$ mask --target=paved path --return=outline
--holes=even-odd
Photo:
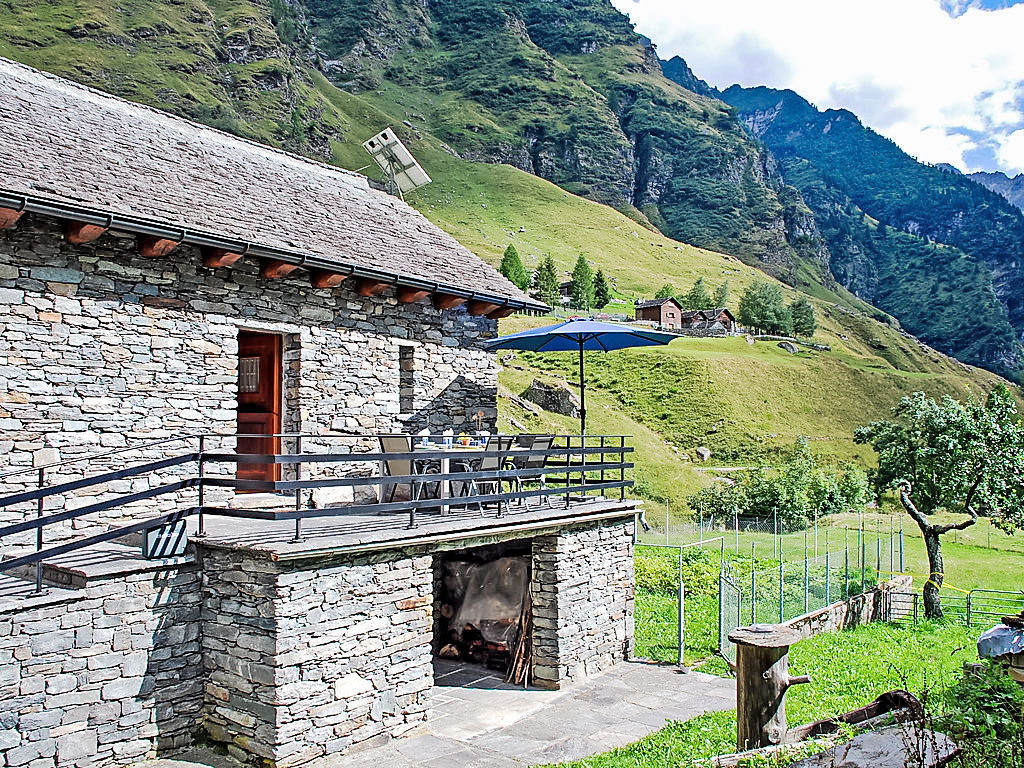
[[[630,743],[663,727],[670,720],[687,720],[704,712],[735,708],[735,682],[701,673],[683,674],[671,667],[640,663],[624,663],[564,691],[513,688],[486,670],[437,661],[433,709],[427,732],[387,742],[382,746],[357,748],[343,757],[318,760],[315,768],[515,768],[574,760]],[[182,760],[160,760],[144,764],[146,768],[195,768],[200,765],[227,768],[233,761],[195,752]]]
[[[640,663],[625,663],[566,691],[512,690],[499,679],[480,670],[478,682],[452,687],[440,669],[435,690],[436,705],[428,733],[392,741],[385,745],[331,761],[331,768],[387,766],[391,768],[515,768],[574,760],[630,743],[663,727],[669,720],[686,720],[708,711],[730,709],[735,706],[735,682],[699,673],[681,674],[673,668]],[[461,669],[452,673],[452,678],[464,675]]]

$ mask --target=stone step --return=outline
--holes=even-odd
[[[43,578],[48,583],[65,587],[82,588],[93,582],[137,573],[156,571],[191,563],[196,560],[192,554],[173,558],[147,559],[142,556],[141,546],[111,541],[61,555],[43,562]]]

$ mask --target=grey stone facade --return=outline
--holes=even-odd
[[[0,764],[15,767],[122,765],[191,743],[202,708],[200,628],[200,574],[194,566],[187,565],[166,570],[122,575],[92,583],[79,590],[60,590],[39,598],[0,602]]]
[[[353,745],[405,735],[428,722],[433,675],[435,553],[514,541],[532,552],[534,679],[541,686],[560,687],[600,671],[626,657],[632,645],[633,615],[632,518],[622,516],[529,532],[466,537],[428,546],[384,548],[360,554],[325,553],[291,561],[210,541],[197,544],[196,563],[165,568],[143,563],[144,572],[120,572],[19,602],[0,600],[0,765],[60,768],[123,765],[184,746],[198,737],[224,743],[235,757],[268,766],[297,766],[344,751]]]
[[[347,283],[333,289],[312,289],[302,275],[270,280],[259,278],[256,262],[243,259],[230,268],[206,269],[197,250],[182,245],[165,260],[140,257],[132,237],[109,233],[87,246],[66,243],[55,220],[26,214],[14,229],[0,231],[0,406],[0,461],[6,470],[29,468],[169,436],[207,432],[230,435],[235,431],[239,329],[278,333],[284,337],[284,429],[312,433],[338,432],[353,436],[453,426],[455,430],[476,428],[472,418],[483,411],[483,427],[492,429],[496,415],[497,366],[493,355],[479,348],[477,342],[495,335],[496,322],[457,310],[437,310],[428,302],[400,304],[392,291],[376,297],[362,297]],[[412,345],[412,411],[400,412],[399,348]],[[181,442],[111,457],[104,469],[190,449]],[[141,490],[137,480],[80,492],[70,503],[83,506],[104,493]],[[85,470],[82,464],[61,468],[65,479]],[[310,440],[307,451],[328,441]],[[57,508],[64,502],[56,497],[47,503]],[[31,472],[23,481],[36,482]]]
[[[559,687],[606,669],[616,662],[628,658],[633,648],[634,616],[633,519],[602,524],[580,524],[534,540],[532,596],[534,619],[534,677],[538,685]]]
[[[393,550],[334,563],[282,566],[269,560],[242,559],[232,551],[212,551],[203,563],[206,573],[204,603],[204,652],[209,679],[206,688],[207,734],[238,756],[256,755],[278,766],[300,765],[380,735],[399,736],[426,720],[432,683],[431,648],[433,571],[430,556]]]

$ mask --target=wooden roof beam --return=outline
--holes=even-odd
[[[516,310],[511,307],[502,307],[487,313],[487,317],[491,319],[502,319],[511,316]]]
[[[224,249],[209,247],[202,247],[202,253],[203,263],[206,268],[214,268],[227,267],[232,265],[242,258],[243,253],[232,252]]]
[[[378,296],[393,284],[385,281],[379,281],[368,279],[360,279],[358,282],[358,292],[360,296],[367,297]]]
[[[262,259],[260,269],[260,276],[265,279],[275,279],[284,277],[290,274],[299,268],[299,265],[276,259]]]
[[[334,288],[341,284],[348,276],[348,275],[321,269],[312,269],[310,272],[310,281],[312,286],[316,288]]]
[[[0,207],[0,230],[9,228],[14,226],[25,212],[9,208]]]
[[[428,296],[431,291],[424,290],[409,286],[405,286],[399,285],[397,291],[397,297],[400,303],[414,303]]]
[[[433,303],[436,309],[443,310],[452,309],[467,302],[467,298],[457,296],[450,294],[438,292],[433,295]]]
[[[470,300],[467,306],[467,310],[470,315],[475,316],[487,315],[489,313],[501,308],[500,304],[478,300]]]
[[[150,258],[157,258],[166,256],[172,252],[179,245],[180,241],[147,235],[139,235],[137,238],[137,245],[139,252],[143,257]]]
[[[96,240],[107,231],[108,227],[74,220],[66,220],[64,223],[64,235],[67,242],[74,244],[84,244],[92,242]]]

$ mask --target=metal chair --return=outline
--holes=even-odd
[[[496,473],[506,468],[507,456],[515,438],[508,436],[496,436],[489,439],[483,451],[475,461],[466,460],[460,463],[462,471],[471,471],[483,473]],[[471,478],[463,486],[468,496],[475,496],[493,493],[501,493],[501,479],[496,476],[492,479],[482,478]],[[501,505],[505,506],[506,511],[510,511],[509,502],[505,500],[499,502],[499,516],[501,512]],[[481,502],[476,502],[479,510],[483,513],[483,506]]]
[[[424,474],[424,479],[410,481],[410,498],[415,501],[420,499],[424,488],[429,485],[436,486],[438,490],[435,495],[428,495],[427,498],[436,498],[439,494],[440,482],[436,480],[429,480],[429,474],[423,472],[430,462],[407,459],[385,459],[382,463],[382,475],[392,477]],[[379,439],[382,453],[413,453],[413,438],[408,435],[380,435]],[[391,483],[386,502],[393,502],[399,483]]]
[[[511,457],[509,461],[512,467],[517,470],[537,470],[537,474],[518,475],[510,480],[515,484],[517,492],[522,493],[525,489],[523,484],[527,481],[537,481],[541,490],[547,491],[546,477],[543,471],[548,462],[549,456],[542,454],[537,455],[531,452],[550,450],[554,442],[554,435],[520,435],[516,442],[525,450],[530,451],[526,456],[519,458]],[[538,497],[539,503],[543,505],[543,497]],[[529,507],[529,501],[524,499],[524,503]]]

